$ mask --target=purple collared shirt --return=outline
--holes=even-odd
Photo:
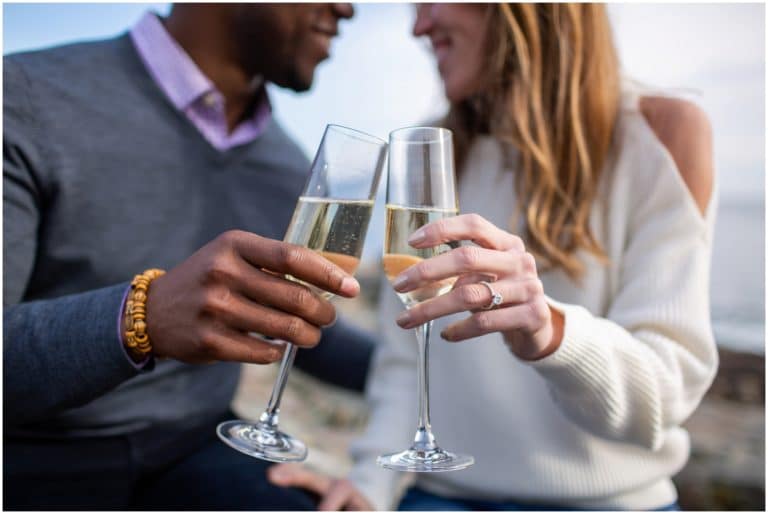
[[[154,13],[148,11],[129,32],[138,53],[152,77],[174,106],[190,120],[211,145],[222,151],[255,140],[264,130],[271,114],[271,107],[261,79],[254,79],[254,94],[258,94],[259,99],[252,116],[239,124],[230,134],[227,127],[224,98],[211,81],[207,78],[181,46],[174,40]]]
[[[252,116],[241,123],[230,133],[227,126],[224,97],[184,50],[171,36],[154,13],[148,11],[130,31],[130,36],[139,55],[151,76],[176,109],[184,114],[214,148],[221,151],[253,141],[265,130],[271,115],[271,107],[261,79],[254,79],[253,86],[255,96],[259,97]],[[121,318],[129,288],[124,296],[117,323],[118,338],[122,346]],[[143,369],[151,360],[147,358],[138,364],[131,359],[126,348],[126,358],[138,369]]]

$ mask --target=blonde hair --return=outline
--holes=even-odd
[[[590,212],[597,193],[599,175],[608,157],[619,104],[619,81],[618,60],[605,7],[600,4],[499,4],[489,8],[486,73],[482,93],[452,106],[446,125],[455,131],[458,159],[462,163],[472,138],[481,133],[489,133],[501,142],[515,147],[519,153],[517,160],[520,175],[516,179],[517,202],[516,215],[524,218],[523,237],[528,248],[544,268],[562,268],[571,278],[578,279],[585,269],[576,256],[577,250],[585,250],[604,263],[607,259],[589,224]]]

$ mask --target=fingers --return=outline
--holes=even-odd
[[[481,310],[491,304],[492,295],[488,287],[479,283],[466,283],[443,295],[415,305],[402,313],[396,320],[399,326],[405,329],[413,328],[434,319],[459,312]],[[505,306],[520,304],[531,301],[543,292],[543,286],[536,277],[522,280],[504,280],[495,282],[490,285],[496,293],[502,294],[503,302],[496,310]]]
[[[532,334],[538,331],[549,322],[551,316],[548,305],[541,295],[533,301],[501,309],[479,311],[459,322],[450,325],[441,332],[441,337],[448,341],[457,342],[493,332],[499,332],[520,330]]]
[[[293,464],[282,464],[271,467],[267,471],[268,479],[274,484],[283,487],[300,487],[323,496],[330,489],[332,480],[328,477]]]
[[[470,240],[484,248],[499,250],[509,250],[524,251],[524,244],[520,238],[495,226],[478,214],[464,214],[432,222],[422,227],[414,232],[409,239],[410,244],[417,248],[424,248],[446,243],[450,241]]]
[[[357,281],[339,267],[317,253],[307,248],[259,236],[251,233],[239,231],[231,231],[222,235],[223,242],[232,244],[239,255],[253,266],[292,276],[300,280],[316,286],[326,291],[346,297],[353,297],[357,295],[360,289]]]
[[[348,505],[348,509],[352,511],[372,511],[374,510],[373,506],[359,491],[355,491],[351,497]]]
[[[278,310],[296,315],[317,326],[330,326],[336,318],[336,310],[330,302],[313,293],[305,286],[256,269],[244,262],[240,266],[240,277],[238,285],[242,293],[254,302],[273,307]]]
[[[281,359],[285,349],[284,345],[273,345],[261,340],[255,339],[243,333],[229,329],[217,327],[204,330],[200,336],[200,349],[205,361],[215,360],[261,364],[273,363]]]
[[[299,317],[279,311],[254,303],[240,295],[231,292],[227,289],[223,288],[208,293],[202,308],[203,316],[207,316],[215,326],[222,325],[231,330],[244,332],[255,332],[292,343],[300,347],[309,348],[317,345],[321,337],[321,330],[316,326]]]
[[[461,286],[469,284],[478,283],[481,281],[496,282],[499,276],[492,275],[472,273],[473,274],[466,274],[459,277],[454,283],[452,288],[457,288]]]
[[[429,283],[450,277],[470,273],[478,273],[509,277],[521,278],[536,274],[535,260],[531,254],[512,250],[503,251],[483,248],[475,246],[463,246],[415,264],[398,275],[392,284],[395,290],[402,293],[410,291]]]
[[[319,511],[333,511],[345,509],[350,510],[373,510],[372,506],[348,480],[336,480],[321,474],[313,472],[299,466],[291,464],[282,464],[267,469],[267,476],[270,482],[280,487],[299,487],[321,495],[322,499],[318,507]]]
[[[360,511],[372,509],[370,505],[352,484],[346,480],[337,480],[332,485],[321,501],[318,507],[318,511],[326,511],[349,510]]]

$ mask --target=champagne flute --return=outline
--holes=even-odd
[[[386,141],[355,130],[336,125],[327,125],[318,149],[304,192],[299,198],[283,241],[311,248],[352,275],[358,267],[379,181],[387,152]],[[278,427],[279,404],[297,351],[293,343],[287,345],[267,408],[256,422],[233,420],[220,423],[217,428],[217,434],[226,444],[245,454],[272,462],[297,462],[306,459],[308,450],[303,442],[281,431]],[[329,299],[333,294],[305,284],[322,297]],[[291,276],[285,278],[301,282]]]
[[[383,264],[385,273],[390,282],[401,272],[424,259],[436,256],[457,247],[458,243],[453,242],[426,249],[417,249],[410,246],[407,240],[412,233],[427,223],[458,214],[453,158],[452,133],[447,129],[427,127],[397,129],[390,134],[389,176],[387,186],[386,225]],[[378,456],[377,463],[382,467],[398,471],[427,472],[453,471],[467,468],[475,462],[471,455],[452,453],[439,447],[431,430],[428,385],[428,356],[430,332],[433,325],[431,321],[416,329],[419,348],[418,370],[419,410],[417,429],[412,446],[404,451]],[[449,292],[456,278],[449,278],[432,283],[398,296],[407,309],[417,303]]]

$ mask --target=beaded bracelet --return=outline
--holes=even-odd
[[[153,350],[147,333],[146,314],[146,303],[149,286],[152,280],[166,273],[162,269],[150,269],[134,277],[126,304],[124,319],[125,325],[125,343],[132,355],[137,353],[141,356],[145,356]]]

